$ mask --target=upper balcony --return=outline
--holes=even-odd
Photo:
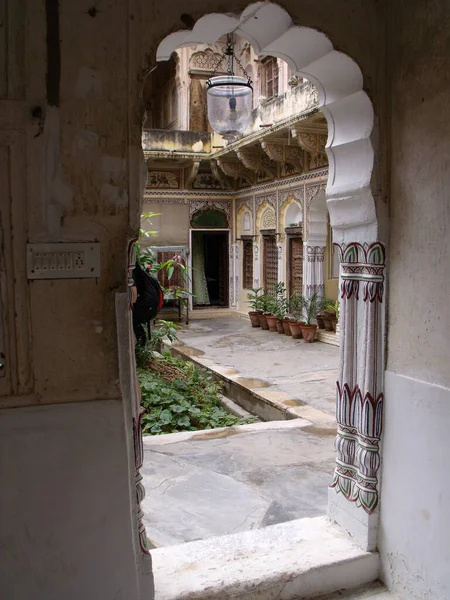
[[[206,157],[211,153],[212,147],[212,134],[208,132],[196,132],[175,130],[155,129],[144,129],[142,135],[142,145],[144,152],[151,152],[152,156],[157,157],[159,152],[166,157],[168,153],[173,153],[174,157],[185,158],[199,158]]]

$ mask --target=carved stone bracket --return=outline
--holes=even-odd
[[[200,165],[200,161],[194,161],[190,166],[185,169],[185,185],[186,187],[190,187],[192,183],[196,176],[197,176]]]
[[[276,166],[267,155],[259,152],[253,152],[246,149],[237,149],[237,155],[245,167],[258,174],[265,173],[272,178],[276,178]]]
[[[230,188],[230,185],[228,181],[221,170],[220,170],[216,160],[212,160],[210,161],[211,171],[216,180],[219,181],[220,185],[222,189],[226,189]]]
[[[217,159],[217,164],[224,174],[236,180],[243,179],[252,186],[254,182],[254,175],[252,171],[247,168],[240,162],[236,160],[232,161],[219,158],[221,159]]]
[[[317,133],[302,131],[303,130],[292,129],[292,135],[296,140],[300,147],[307,151],[307,152],[315,154],[315,153],[324,152],[327,140],[327,134],[323,133]]]
[[[276,144],[262,141],[261,146],[271,160],[287,165],[294,165],[301,173],[304,169],[304,158],[302,149],[298,147],[285,144]]]
[[[341,341],[340,379],[337,383],[337,417],[338,429],[336,443],[337,456],[334,477],[331,487],[369,514],[374,512],[378,504],[379,497],[377,476],[380,464],[380,454],[379,445],[382,432],[383,402],[383,372],[382,349],[383,342],[382,327],[382,304],[384,288],[385,248],[380,242],[364,245],[355,242],[339,247],[341,258],[340,317]]]

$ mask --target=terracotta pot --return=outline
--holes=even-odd
[[[295,339],[301,339],[302,337],[302,331],[301,329],[302,323],[297,321],[290,321],[289,325],[291,330],[292,337]]]
[[[279,334],[284,334],[285,332],[283,324],[283,320],[281,319],[277,319],[277,330]]]
[[[330,314],[326,313],[324,313],[322,317],[326,331],[333,331],[333,327],[332,325],[331,318]]]
[[[317,326],[316,324],[310,325],[309,326],[302,323],[301,328],[302,334],[304,339],[306,343],[311,343],[315,341]]]
[[[260,327],[260,323],[259,316],[261,314],[255,311],[249,311],[248,313],[251,323],[252,327]]]
[[[269,327],[269,330],[272,332],[277,332],[277,321],[278,321],[277,317],[276,317],[272,315],[266,315],[267,322]]]
[[[332,318],[330,319],[332,327],[334,332],[336,332],[337,322],[337,318]]]
[[[322,314],[317,314],[316,317],[317,322],[319,330],[320,329],[325,329],[324,319]]]
[[[284,331],[285,335],[292,336],[292,333],[290,327],[290,319],[283,319],[282,324],[283,322]]]
[[[264,330],[268,330],[269,328],[269,326],[267,322],[267,316],[263,314],[259,314],[258,316],[261,327]]]

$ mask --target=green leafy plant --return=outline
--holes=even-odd
[[[336,318],[337,320],[339,317],[339,302],[338,300],[334,301],[335,300],[326,299],[324,302],[323,310],[331,316]]]
[[[289,305],[288,301],[286,297],[286,290],[285,286],[283,282],[278,282],[276,285],[274,300],[273,305],[273,315],[281,320],[285,318],[287,314],[289,309]]]
[[[301,300],[303,316],[306,325],[311,326],[315,317],[324,307],[324,300],[315,291],[310,297],[302,296]]]
[[[297,321],[301,321],[303,314],[303,306],[302,297],[298,293],[294,291],[291,295],[288,302],[288,311],[291,316]]]
[[[270,294],[266,293],[264,293],[260,296],[261,302],[261,309],[263,313],[267,315],[271,315],[274,305],[274,296]]]
[[[141,215],[141,226],[139,232],[139,238],[135,245],[137,259],[142,267],[145,268],[148,266],[152,267],[156,262],[156,258],[150,248],[142,246],[141,241],[144,238],[148,238],[157,234],[156,231],[147,230],[142,227],[145,221],[149,221],[152,217],[159,216],[160,213],[147,212],[142,214]]]
[[[261,312],[263,303],[262,299],[263,293],[263,288],[252,288],[250,293],[247,294],[248,303],[251,310],[257,312]]]
[[[223,427],[254,422],[257,418],[242,419],[227,412],[219,403],[219,396],[222,386],[209,375],[191,363],[187,362],[165,355],[157,359],[158,372],[146,369],[138,369],[138,377],[141,389],[141,401],[144,411],[142,418],[143,430],[144,434],[160,434],[181,431],[194,431],[200,429],[211,429],[215,427]],[[165,372],[171,373],[174,377],[170,380],[163,376]]]

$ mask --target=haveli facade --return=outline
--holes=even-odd
[[[164,126],[164,130],[144,129],[143,145],[148,167],[148,179],[144,198],[145,210],[161,215],[150,219],[157,232],[151,243],[157,252],[183,252],[190,263],[192,306],[227,306],[243,312],[247,310],[247,294],[251,288],[263,288],[272,293],[277,282],[284,282],[289,294],[311,294],[316,291],[323,296],[337,299],[339,269],[338,252],[333,248],[325,195],[328,172],[328,161],[325,149],[327,138],[326,120],[318,108],[317,90],[309,82],[291,77],[286,63],[271,56],[259,62],[249,44],[238,41],[237,47],[248,72],[254,74],[254,107],[252,123],[243,137],[229,144],[216,134],[207,131],[205,79],[211,74],[223,49],[219,43],[178,49],[171,69],[153,75],[153,91],[150,83],[145,87],[148,123]],[[178,131],[178,126],[193,128],[189,131]]]

